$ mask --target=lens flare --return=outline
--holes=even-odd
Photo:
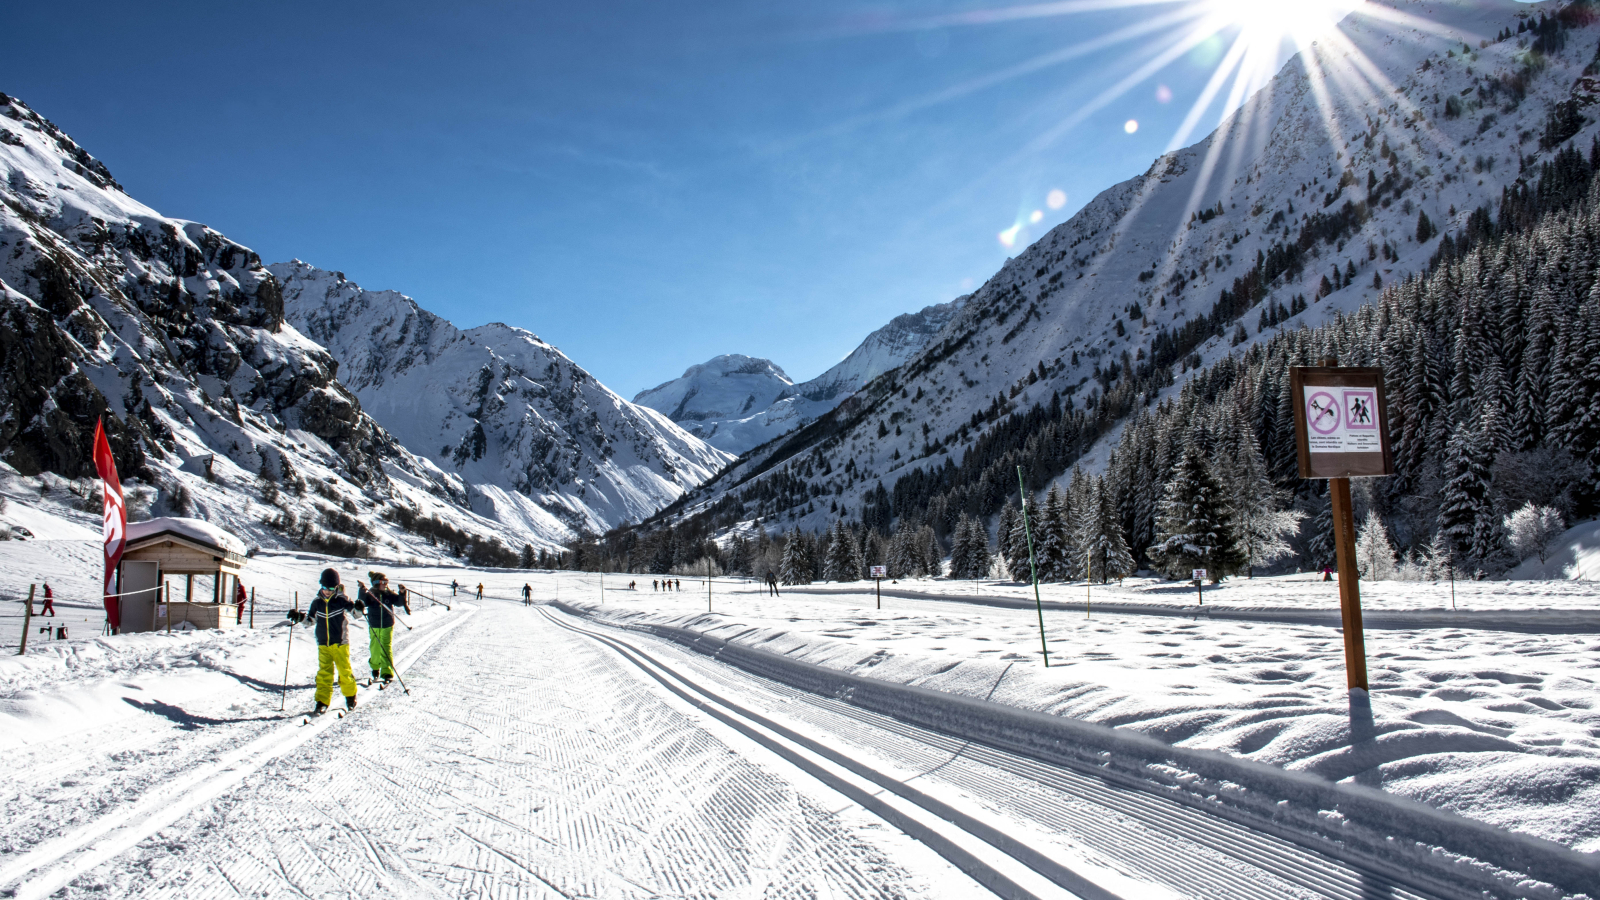
[[[1065,192],[1059,189],[1053,189],[1047,194],[1046,203],[1049,208],[1053,210],[1058,210],[1065,206],[1067,200],[1067,196]]]
[[[1138,131],[1139,125],[1138,121],[1134,119],[1129,119],[1124,124],[1123,129],[1126,133],[1131,135]]]
[[[1156,87],[1155,97],[1157,101],[1164,104],[1170,102],[1173,96],[1171,89],[1166,84],[1161,84]]]
[[[1018,223],[1002,231],[997,236],[1000,244],[1008,250],[1014,248],[1023,229],[1022,223]]]
[[[1029,218],[1029,224],[1036,224],[1043,220],[1044,214],[1042,210],[1035,209],[1030,215]]]

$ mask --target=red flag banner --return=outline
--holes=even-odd
[[[107,618],[114,630],[120,629],[120,604],[116,589],[115,575],[126,544],[126,507],[114,460],[101,421],[97,425],[94,441],[94,461],[103,485],[104,510],[103,527],[104,556],[105,560],[104,589]]]

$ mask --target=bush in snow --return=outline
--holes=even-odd
[[[151,486],[139,484],[124,484],[124,498],[127,516],[130,521],[141,521],[150,518],[157,496],[156,490]]]
[[[1356,545],[1356,558],[1359,577],[1370,580],[1392,580],[1395,576],[1395,556],[1386,528],[1375,510],[1370,510],[1358,533]]]
[[[1551,542],[1564,531],[1566,526],[1561,513],[1553,507],[1536,505],[1531,501],[1504,519],[1504,527],[1507,533],[1509,542],[1519,562],[1537,555],[1541,564],[1546,562]]]

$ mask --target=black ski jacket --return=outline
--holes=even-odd
[[[411,612],[407,598],[392,590],[369,590],[362,585],[360,599],[365,602],[367,624],[369,628],[394,628],[395,620],[392,610],[403,609],[407,614]]]
[[[313,622],[318,646],[349,644],[347,614],[352,611],[361,611],[363,603],[350,601],[340,589],[320,589],[308,608],[306,616]]]

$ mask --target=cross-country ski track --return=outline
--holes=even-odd
[[[228,716],[182,712],[171,700],[123,701],[172,723],[171,731],[150,732],[145,715],[109,726],[91,742],[65,736],[0,753],[9,774],[0,842],[0,897],[48,897],[743,897],[1414,898],[1480,896],[1481,885],[1453,884],[1308,837],[1262,830],[1095,771],[1054,765],[921,727],[745,672],[651,634],[599,625],[551,608],[490,599],[418,619],[417,631],[397,637],[397,662],[412,691],[364,689],[356,714],[298,725],[308,699],[309,659],[294,668],[289,709],[279,716],[276,684],[253,684],[256,706],[234,704]]]

